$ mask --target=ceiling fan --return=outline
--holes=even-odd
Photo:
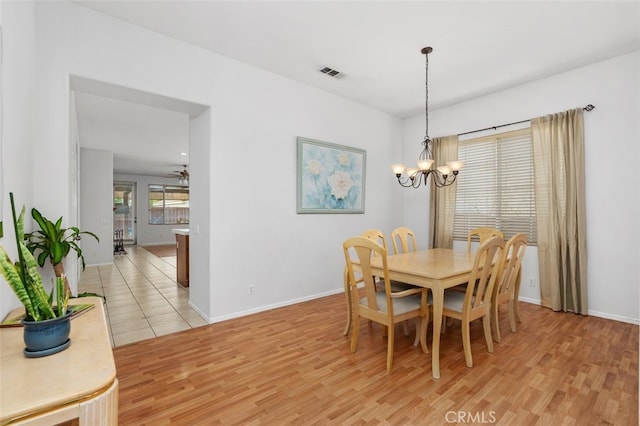
[[[179,181],[180,184],[187,185],[189,184],[189,173],[187,169],[187,165],[183,165],[183,170],[180,170],[174,171],[167,176],[172,177],[177,177]]]

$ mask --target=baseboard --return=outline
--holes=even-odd
[[[588,314],[592,316],[623,322],[638,325],[640,324],[640,320],[638,318],[634,318],[613,314],[596,311],[588,310]]]
[[[189,305],[210,324],[266,311],[312,300],[344,292],[343,288],[337,289],[300,298],[292,299],[274,304],[262,306],[247,310],[236,312],[226,315],[218,316],[210,318],[202,312],[189,301]],[[589,310],[589,315],[606,319],[639,325],[640,321],[639,319],[612,314]],[[539,299],[520,297],[519,301],[540,306],[541,302]]]
[[[538,299],[531,298],[525,297],[519,297],[519,301],[537,305],[541,305],[541,301]]]
[[[588,315],[601,318],[607,319],[638,325],[640,325],[640,319],[623,316],[614,314],[597,311],[592,310],[588,310]],[[519,297],[519,301],[539,305],[541,305],[541,300],[537,299],[523,297]]]
[[[266,311],[278,308],[292,305],[316,299],[344,292],[343,288],[337,289],[300,298],[292,299],[268,305],[260,306],[252,309],[236,312],[226,315],[209,318],[199,311],[197,312],[204,317],[210,324],[241,317]],[[195,309],[190,301],[190,304]]]
[[[189,300],[188,305],[206,321],[210,324],[212,323],[209,319],[207,315],[206,315],[196,306],[190,301]]]

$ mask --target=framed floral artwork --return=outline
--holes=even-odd
[[[306,138],[297,137],[297,213],[364,213],[366,150],[344,146]]]

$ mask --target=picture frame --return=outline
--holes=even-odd
[[[366,150],[302,137],[297,137],[297,214],[304,214],[308,213],[317,214],[327,213],[332,214],[364,214],[365,207]]]

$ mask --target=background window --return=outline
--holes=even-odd
[[[149,207],[148,224],[189,224],[189,188],[181,186],[159,185],[149,185]]]
[[[469,230],[480,227],[493,227],[501,230],[507,239],[517,233],[523,233],[527,236],[529,245],[537,243],[536,228],[533,163],[533,156],[530,129],[520,130],[458,142],[458,159],[464,161],[464,168],[457,182],[454,228],[454,239],[466,241]]]

